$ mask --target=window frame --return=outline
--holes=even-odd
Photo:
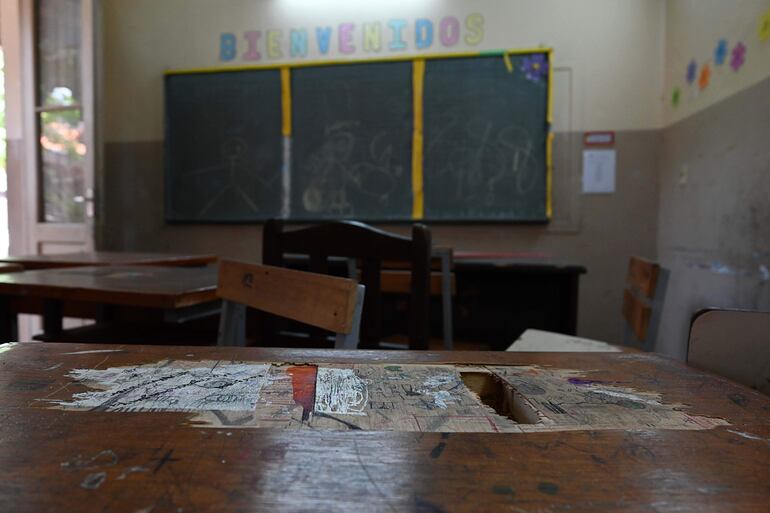
[[[84,179],[85,184],[83,195],[73,197],[74,203],[84,203],[83,217],[64,221],[46,219],[45,184],[43,148],[41,141],[44,129],[42,120],[43,114],[50,112],[79,112],[84,128],[83,137],[87,152],[83,159],[84,175],[88,173],[88,154],[93,151],[93,145],[88,136],[89,129],[85,109],[85,99],[87,92],[86,59],[85,14],[88,0],[79,0],[80,11],[78,36],[80,40],[80,85],[81,97],[78,102],[70,105],[45,105],[45,99],[41,94],[42,60],[40,50],[40,19],[39,12],[41,0],[31,0],[31,28],[32,44],[31,48],[34,92],[33,96],[35,141],[36,147],[35,157],[36,205],[36,213],[35,222],[45,224],[68,224],[79,225],[87,222],[88,218],[93,216],[92,206],[89,200],[93,197],[93,190],[89,194],[88,178]]]

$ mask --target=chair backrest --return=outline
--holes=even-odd
[[[668,280],[669,272],[656,263],[639,257],[630,257],[623,298],[622,314],[625,321],[624,338],[624,345],[640,348],[646,351],[653,351],[662,312]]]
[[[770,312],[712,309],[704,309],[695,314],[691,320],[687,361],[690,366],[715,373],[770,395]]]
[[[456,295],[456,276],[454,272],[454,252],[452,248],[444,247],[433,247],[430,263],[431,274],[430,279],[430,295],[437,296],[447,293],[451,295]],[[407,261],[395,261],[387,260],[382,262],[381,282],[382,292],[388,293],[405,294],[410,292],[411,270],[411,263]]]
[[[217,296],[223,300],[223,310],[220,327],[219,345],[245,345],[245,306],[336,333],[337,337],[335,347],[354,348],[358,345],[359,327],[364,295],[364,287],[349,279],[262,265],[225,260],[220,260]]]
[[[361,262],[361,282],[366,288],[361,330],[361,347],[377,348],[383,336],[381,309],[381,273],[384,261],[409,261],[411,273],[409,303],[409,341],[411,349],[427,349],[429,336],[431,236],[428,228],[421,224],[413,225],[411,238],[385,232],[362,223],[349,221],[331,222],[291,231],[284,231],[282,221],[270,220],[265,224],[263,232],[263,263],[275,266],[284,266],[284,256],[288,254],[308,255],[310,260],[310,271],[322,274],[328,273],[328,257],[342,257]],[[275,330],[268,328],[266,336]]]

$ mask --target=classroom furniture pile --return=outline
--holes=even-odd
[[[457,299],[455,258],[475,272],[505,276],[529,268],[565,276],[571,290],[567,303],[576,302],[578,270],[498,254],[495,266],[481,256],[432,247],[428,230],[417,224],[410,238],[388,234],[359,223],[339,223],[286,231],[279,222],[268,224],[262,264],[197,255],[94,253],[9,259],[0,278],[0,318],[4,342],[17,338],[19,313],[43,315],[41,342],[0,344],[0,511],[126,511],[131,512],[362,511],[432,511],[765,511],[770,495],[766,477],[770,452],[770,396],[651,352],[534,328],[508,341],[509,351],[430,351],[431,325],[427,320],[430,298]],[[757,351],[769,317],[707,313],[694,325],[693,362],[717,372],[714,334],[727,334],[725,326],[752,326],[745,351]],[[378,344],[386,326],[381,298],[398,291],[411,307],[406,339]],[[628,282],[652,298],[659,269],[651,263],[632,258]],[[624,315],[632,334],[650,332],[652,307],[626,299]],[[91,318],[92,324],[70,327],[65,318]],[[744,367],[725,371],[746,384]],[[451,338],[436,339],[439,350],[454,343]]]

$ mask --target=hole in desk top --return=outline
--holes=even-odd
[[[467,388],[478,396],[482,403],[491,408],[499,415],[507,418],[518,424],[540,424],[540,417],[537,410],[531,405],[529,401],[512,386],[493,373],[481,371],[472,371],[470,372],[460,372],[461,379]]]

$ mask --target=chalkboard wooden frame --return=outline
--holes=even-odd
[[[418,221],[436,224],[548,224],[552,214],[552,151],[553,135],[551,131],[553,107],[552,48],[536,48],[519,50],[505,50],[485,52],[468,52],[448,54],[435,54],[375,59],[356,59],[336,61],[300,62],[275,65],[232,67],[205,69],[174,70],[166,72],[166,82],[179,75],[200,75],[255,71],[280,71],[282,79],[290,76],[291,70],[299,68],[316,67],[331,67],[343,65],[382,63],[429,63],[436,60],[442,60],[498,57],[504,60],[511,72],[511,57],[529,55],[543,55],[547,63],[547,72],[543,75],[546,85],[546,110],[544,123],[545,143],[545,165],[544,174],[545,186],[544,211],[542,216],[524,219],[516,218],[483,218],[451,217],[433,218],[420,215],[403,218],[380,218],[366,217],[365,221],[371,223],[404,224]],[[356,216],[342,215],[335,217],[304,217],[300,219],[285,216],[286,209],[254,218],[212,219],[192,219],[169,215],[170,191],[166,190],[166,222],[170,224],[260,224],[272,217],[282,217],[286,223],[310,223],[334,219],[357,218]],[[284,92],[284,97],[278,107],[284,119],[281,129],[284,136],[284,159],[291,141],[291,121],[289,121],[287,135],[287,106]],[[169,106],[168,94],[166,100],[166,178],[167,190],[170,185],[169,133],[171,121],[168,116]],[[281,171],[284,183],[293,171],[284,162]],[[291,101],[288,105],[288,117],[291,118]],[[288,86],[289,97],[292,86]]]

